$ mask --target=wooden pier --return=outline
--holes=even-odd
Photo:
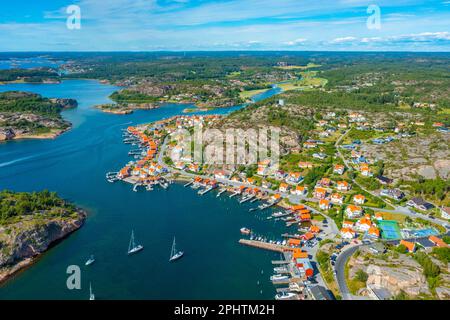
[[[269,243],[261,241],[244,239],[240,239],[239,242],[241,244],[254,247],[271,251],[279,252],[283,252],[287,250],[293,250],[289,246],[279,245],[271,243]]]

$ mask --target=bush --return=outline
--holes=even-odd
[[[367,283],[366,282],[368,278],[368,274],[361,269],[356,272],[355,279],[361,282]]]
[[[436,247],[434,249],[433,247],[432,253],[436,258],[445,263],[450,263],[450,248],[446,247],[448,248],[442,247],[443,248]]]

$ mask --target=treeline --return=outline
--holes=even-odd
[[[69,214],[75,212],[76,210],[75,206],[58,197],[56,193],[45,190],[40,192],[24,193],[16,193],[8,190],[0,191],[0,223],[5,223],[11,218],[34,214]]]
[[[159,101],[159,98],[154,96],[150,96],[145,94],[134,91],[128,90],[120,90],[122,91],[117,91],[110,95],[110,98],[114,101],[118,103],[153,103]]]
[[[445,199],[448,194],[450,190],[450,184],[449,180],[444,180],[439,178],[437,179],[425,179],[418,175],[417,180],[413,181],[401,181],[399,185],[408,185],[412,193],[417,196],[421,196],[430,198],[434,198],[441,201]]]
[[[6,92],[0,93],[0,112],[27,112],[49,116],[54,117],[59,117],[60,112],[63,110],[63,106],[61,104],[55,103],[51,101],[47,98],[45,98],[40,95],[26,92],[14,91],[10,91]]]
[[[59,74],[54,69],[48,68],[39,68],[37,69],[8,69],[0,70],[0,81],[13,81],[17,80],[22,79],[27,82],[41,82],[45,79],[55,79],[59,77]]]

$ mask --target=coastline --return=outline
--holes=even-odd
[[[22,134],[14,135],[14,136],[10,138],[6,138],[2,140],[0,140],[0,143],[4,142],[5,143],[16,140],[40,140],[55,139],[64,133],[70,130],[71,130],[72,126],[70,125],[69,127],[65,129],[61,129],[54,132],[45,133],[41,134]]]
[[[60,227],[60,233],[49,239],[45,239],[49,241],[42,250],[37,250],[30,245],[31,252],[24,252],[25,256],[20,258],[21,260],[11,265],[6,265],[0,268],[0,285],[5,283],[18,273],[37,262],[42,255],[68,237],[83,226],[87,218],[87,212],[81,209],[76,210],[78,214],[77,218],[71,219],[68,221],[62,221],[58,222],[54,220],[48,221],[45,225],[45,227],[50,228],[55,226]],[[35,237],[38,232],[36,227],[33,234]],[[28,248],[24,248],[25,251]]]

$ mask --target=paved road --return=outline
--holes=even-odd
[[[338,286],[342,296],[343,300],[352,300],[353,298],[348,288],[345,277],[345,266],[348,260],[353,254],[361,245],[355,245],[350,247],[342,252],[341,253],[336,260],[335,267],[335,275]]]

